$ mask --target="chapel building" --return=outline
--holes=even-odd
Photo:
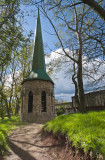
[[[38,12],[36,29],[35,40],[34,44],[34,48],[32,64],[32,68],[28,76],[23,80],[22,85],[22,97],[21,116],[21,120],[24,121],[29,121],[39,123],[44,123],[54,118],[54,111],[55,113],[54,104],[54,83],[51,78],[50,78],[46,72],[45,60],[44,56],[44,52],[43,45],[41,27],[40,18],[39,9]]]

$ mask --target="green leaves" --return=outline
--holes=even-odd
[[[4,118],[5,115],[13,114],[18,114],[19,112],[20,107],[21,103],[21,83],[24,78],[29,71],[30,65],[30,56],[31,50],[30,39],[26,37],[24,37],[24,34],[22,26],[23,21],[22,20],[24,17],[20,9],[20,0],[2,0],[2,2],[0,2],[0,9],[1,13],[0,20],[0,64],[0,90],[1,88],[0,97],[0,117]],[[17,110],[17,113],[16,112],[15,110]]]

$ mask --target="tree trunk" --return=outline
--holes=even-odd
[[[9,104],[8,103],[9,102],[5,102],[8,104],[6,106],[7,110],[7,114],[9,119],[11,118],[11,113],[10,115],[11,109],[11,98],[13,97],[10,97]]]
[[[79,45],[78,56],[77,71],[77,75],[78,89],[78,93],[79,107],[79,111],[82,112],[86,112],[85,104],[84,97],[84,92],[83,83],[83,79],[82,74],[83,76],[82,69],[82,42],[80,36],[78,37],[79,41]]]
[[[15,111],[15,115],[18,115],[19,113],[20,106],[19,105],[19,100],[17,96],[17,99]]]
[[[79,108],[79,104],[78,93],[78,87],[77,83],[75,79],[75,74],[72,75],[72,80],[75,86],[75,99],[77,107]]]
[[[1,99],[1,115],[2,121],[4,118],[4,114],[3,103],[2,96]]]
[[[8,118],[12,118],[10,116],[9,106],[8,108],[8,102],[6,102],[7,104],[6,103],[7,114]]]
[[[77,78],[78,84],[78,94],[79,106],[79,110],[80,112],[84,112],[87,110],[85,108],[84,95],[83,83],[82,76],[81,64],[78,64]]]
[[[1,113],[1,117],[3,121],[4,117],[3,106],[2,105]]]

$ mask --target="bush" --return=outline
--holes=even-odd
[[[8,147],[6,139],[4,134],[0,131],[0,155],[3,155],[5,152],[6,151],[8,150]]]
[[[65,113],[65,109],[64,106],[62,106],[58,109],[56,109],[56,112],[57,116],[61,115]]]

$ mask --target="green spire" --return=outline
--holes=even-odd
[[[43,47],[42,35],[41,28],[40,17],[39,12],[39,8],[38,11],[37,21],[36,30],[35,40],[34,49],[33,59],[32,68],[33,72],[35,70],[36,72],[36,69],[40,69],[41,70],[46,71],[45,68],[44,52]]]
[[[51,81],[53,84],[53,82],[49,76],[47,75],[46,71],[45,60],[44,55],[43,42],[42,37],[41,26],[40,19],[39,8],[38,10],[37,23],[36,27],[36,31],[34,45],[33,59],[32,64],[32,69],[28,76],[25,78],[23,82],[29,80],[31,80],[38,79]]]

